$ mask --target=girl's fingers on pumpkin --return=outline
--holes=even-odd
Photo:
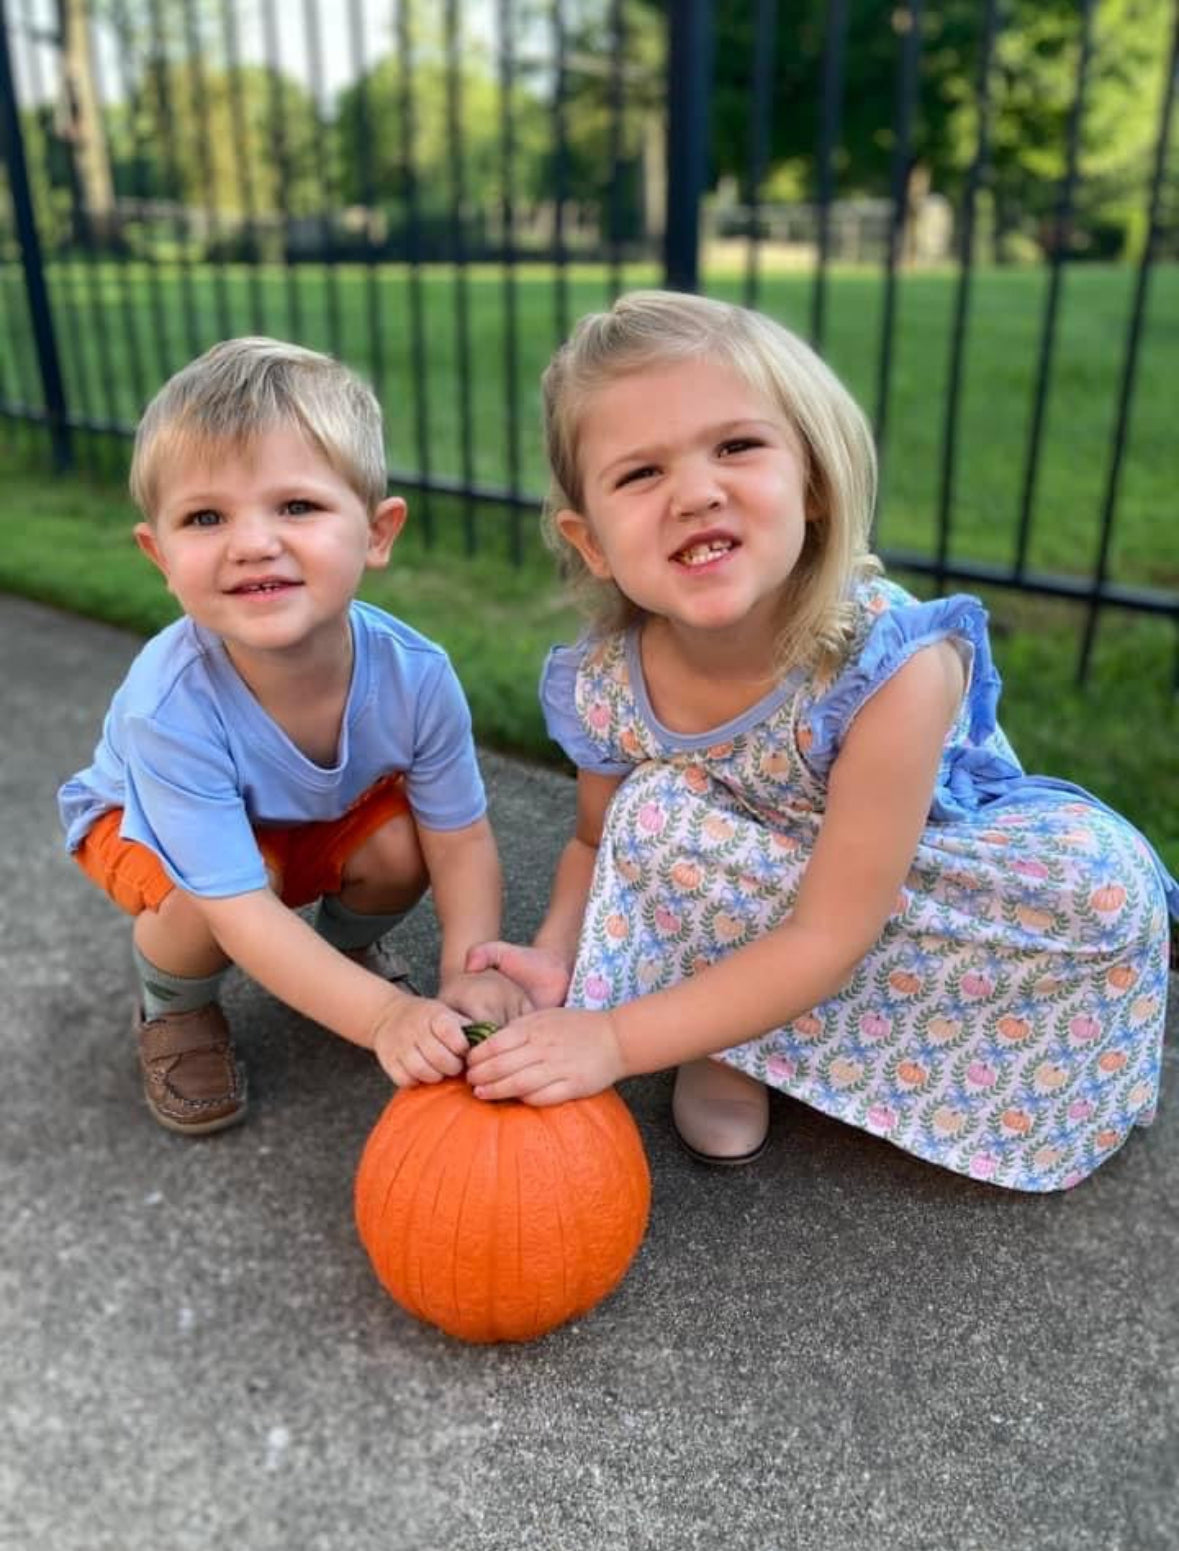
[[[512,1024],[508,1024],[475,1046],[468,1052],[467,1061],[468,1068],[480,1069],[490,1063],[523,1047],[527,1036]]]
[[[474,1072],[468,1067],[468,1078],[477,1097],[499,1098],[520,1096],[542,1081],[543,1063],[539,1053],[526,1047],[520,1047],[483,1063]]]
[[[574,1087],[568,1079],[561,1078],[552,1080],[535,1089],[520,1095],[522,1102],[535,1107],[544,1107],[563,1103],[579,1095],[579,1090]]]
[[[505,944],[498,942],[489,942],[476,945],[468,950],[465,961],[464,968],[467,973],[479,973],[495,966],[497,962],[497,951],[503,948]]]

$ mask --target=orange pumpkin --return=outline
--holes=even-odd
[[[355,1180],[355,1213],[359,1236],[385,1289],[406,1311],[464,1340],[481,1343],[531,1340],[592,1308],[621,1282],[645,1234],[650,1206],[650,1176],[643,1145],[629,1110],[614,1089],[548,1108],[476,1099],[464,1077],[398,1091],[378,1120],[363,1151]]]

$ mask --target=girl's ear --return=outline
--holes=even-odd
[[[404,526],[408,513],[406,502],[401,497],[391,497],[377,504],[370,521],[368,550],[366,558],[366,569],[382,569],[388,564],[392,547]]]
[[[556,514],[555,525],[560,534],[580,555],[590,572],[596,577],[603,580],[611,580],[611,570],[587,520],[579,514],[569,509],[564,509]]]

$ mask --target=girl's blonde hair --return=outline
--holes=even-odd
[[[850,591],[855,579],[881,569],[867,547],[876,493],[876,454],[867,418],[840,381],[805,342],[762,313],[694,295],[660,291],[638,291],[620,297],[608,312],[585,316],[553,358],[542,379],[545,432],[551,479],[543,516],[545,537],[560,559],[563,573],[589,613],[594,630],[605,633],[634,623],[642,614],[611,581],[595,578],[576,549],[559,533],[555,518],[565,508],[586,516],[578,439],[592,395],[620,377],[649,368],[704,359],[731,367],[758,394],[777,407],[802,441],[807,462],[807,528],[803,551],[781,599],[776,657],[782,670],[798,665],[832,668],[845,649],[852,622]]]
[[[247,451],[261,434],[286,427],[299,431],[361,498],[370,514],[388,492],[382,414],[373,392],[347,368],[330,357],[295,345],[264,337],[242,337],[217,344],[172,376],[148,404],[137,429],[129,480],[132,498],[149,521],[155,518],[168,468],[193,457],[215,457],[226,449]]]

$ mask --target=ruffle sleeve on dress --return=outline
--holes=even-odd
[[[995,721],[1001,683],[990,652],[986,611],[978,600],[967,594],[893,607],[883,612],[872,628],[857,659],[846,668],[832,687],[814,702],[808,714],[810,740],[806,761],[822,779],[827,777],[854,718],[871,697],[918,651],[946,638],[964,646],[968,680],[963,706],[944,750],[930,813],[932,821],[962,818],[989,802],[1011,794],[1012,785],[1024,779],[1022,768]]]
[[[549,651],[541,671],[539,695],[548,735],[578,768],[604,775],[625,775],[633,769],[633,763],[617,759],[607,739],[598,740],[590,732],[578,711],[577,700],[577,679],[589,643],[583,639],[573,645],[557,646]]]

